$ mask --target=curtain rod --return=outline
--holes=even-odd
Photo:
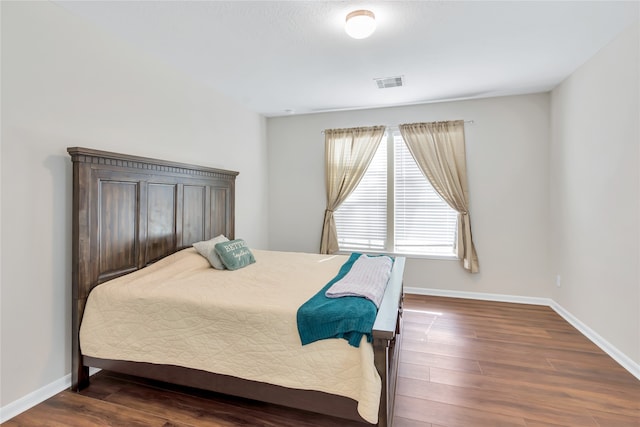
[[[466,120],[465,119],[464,124],[474,124],[474,120]],[[384,125],[385,128],[393,127],[397,127],[400,125]],[[323,134],[326,132],[323,130],[320,132]]]

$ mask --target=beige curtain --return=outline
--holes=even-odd
[[[452,208],[458,212],[458,227],[456,247],[457,257],[462,260],[464,268],[473,273],[478,272],[479,264],[472,238],[467,179],[464,128],[464,120],[428,123],[404,124],[399,126],[402,135],[413,157],[423,173],[438,193]]]
[[[336,252],[339,248],[334,216],[334,212],[357,186],[368,167],[379,145],[385,130],[385,126],[376,126],[374,127],[325,130],[325,174],[327,203],[325,213],[321,241],[320,253],[327,254]]]

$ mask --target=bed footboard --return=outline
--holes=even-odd
[[[376,368],[382,381],[382,391],[379,412],[379,427],[391,427],[393,418],[398,360],[398,354],[401,344],[402,313],[403,295],[403,276],[405,261],[405,257],[396,257],[390,279],[383,299],[380,305],[377,318],[373,328],[374,348],[374,357]]]

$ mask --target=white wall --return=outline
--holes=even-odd
[[[640,365],[640,212],[639,208],[640,194],[640,139],[639,32],[637,23],[603,49],[551,93],[552,120],[551,145],[551,198],[552,226],[550,242],[553,256],[552,273],[562,275],[561,288],[553,288],[553,298],[592,329]]]
[[[240,171],[237,181],[236,235],[244,238],[255,247],[267,247],[267,183],[266,121],[262,116],[249,111],[144,54],[82,22],[54,4],[46,2],[2,2],[2,112],[1,179],[2,229],[0,406],[5,406],[63,377],[70,372],[71,184],[71,163],[65,147],[82,146]]]
[[[475,121],[465,126],[472,226],[480,263],[480,273],[473,275],[466,272],[457,261],[408,259],[405,272],[405,286],[412,287],[539,297],[550,297],[548,248],[549,210],[548,188],[549,94],[529,95],[400,107],[272,118],[268,119],[269,163],[269,249],[318,252],[325,204],[324,175],[324,140],[322,129],[374,125],[393,125],[404,123],[460,119]]]

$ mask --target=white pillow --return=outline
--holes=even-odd
[[[219,243],[229,241],[229,239],[223,235],[220,235],[212,239],[206,241],[202,241],[194,243],[193,246],[198,252],[199,254],[208,259],[208,260],[213,268],[220,270],[226,269],[215,249],[215,245]]]

